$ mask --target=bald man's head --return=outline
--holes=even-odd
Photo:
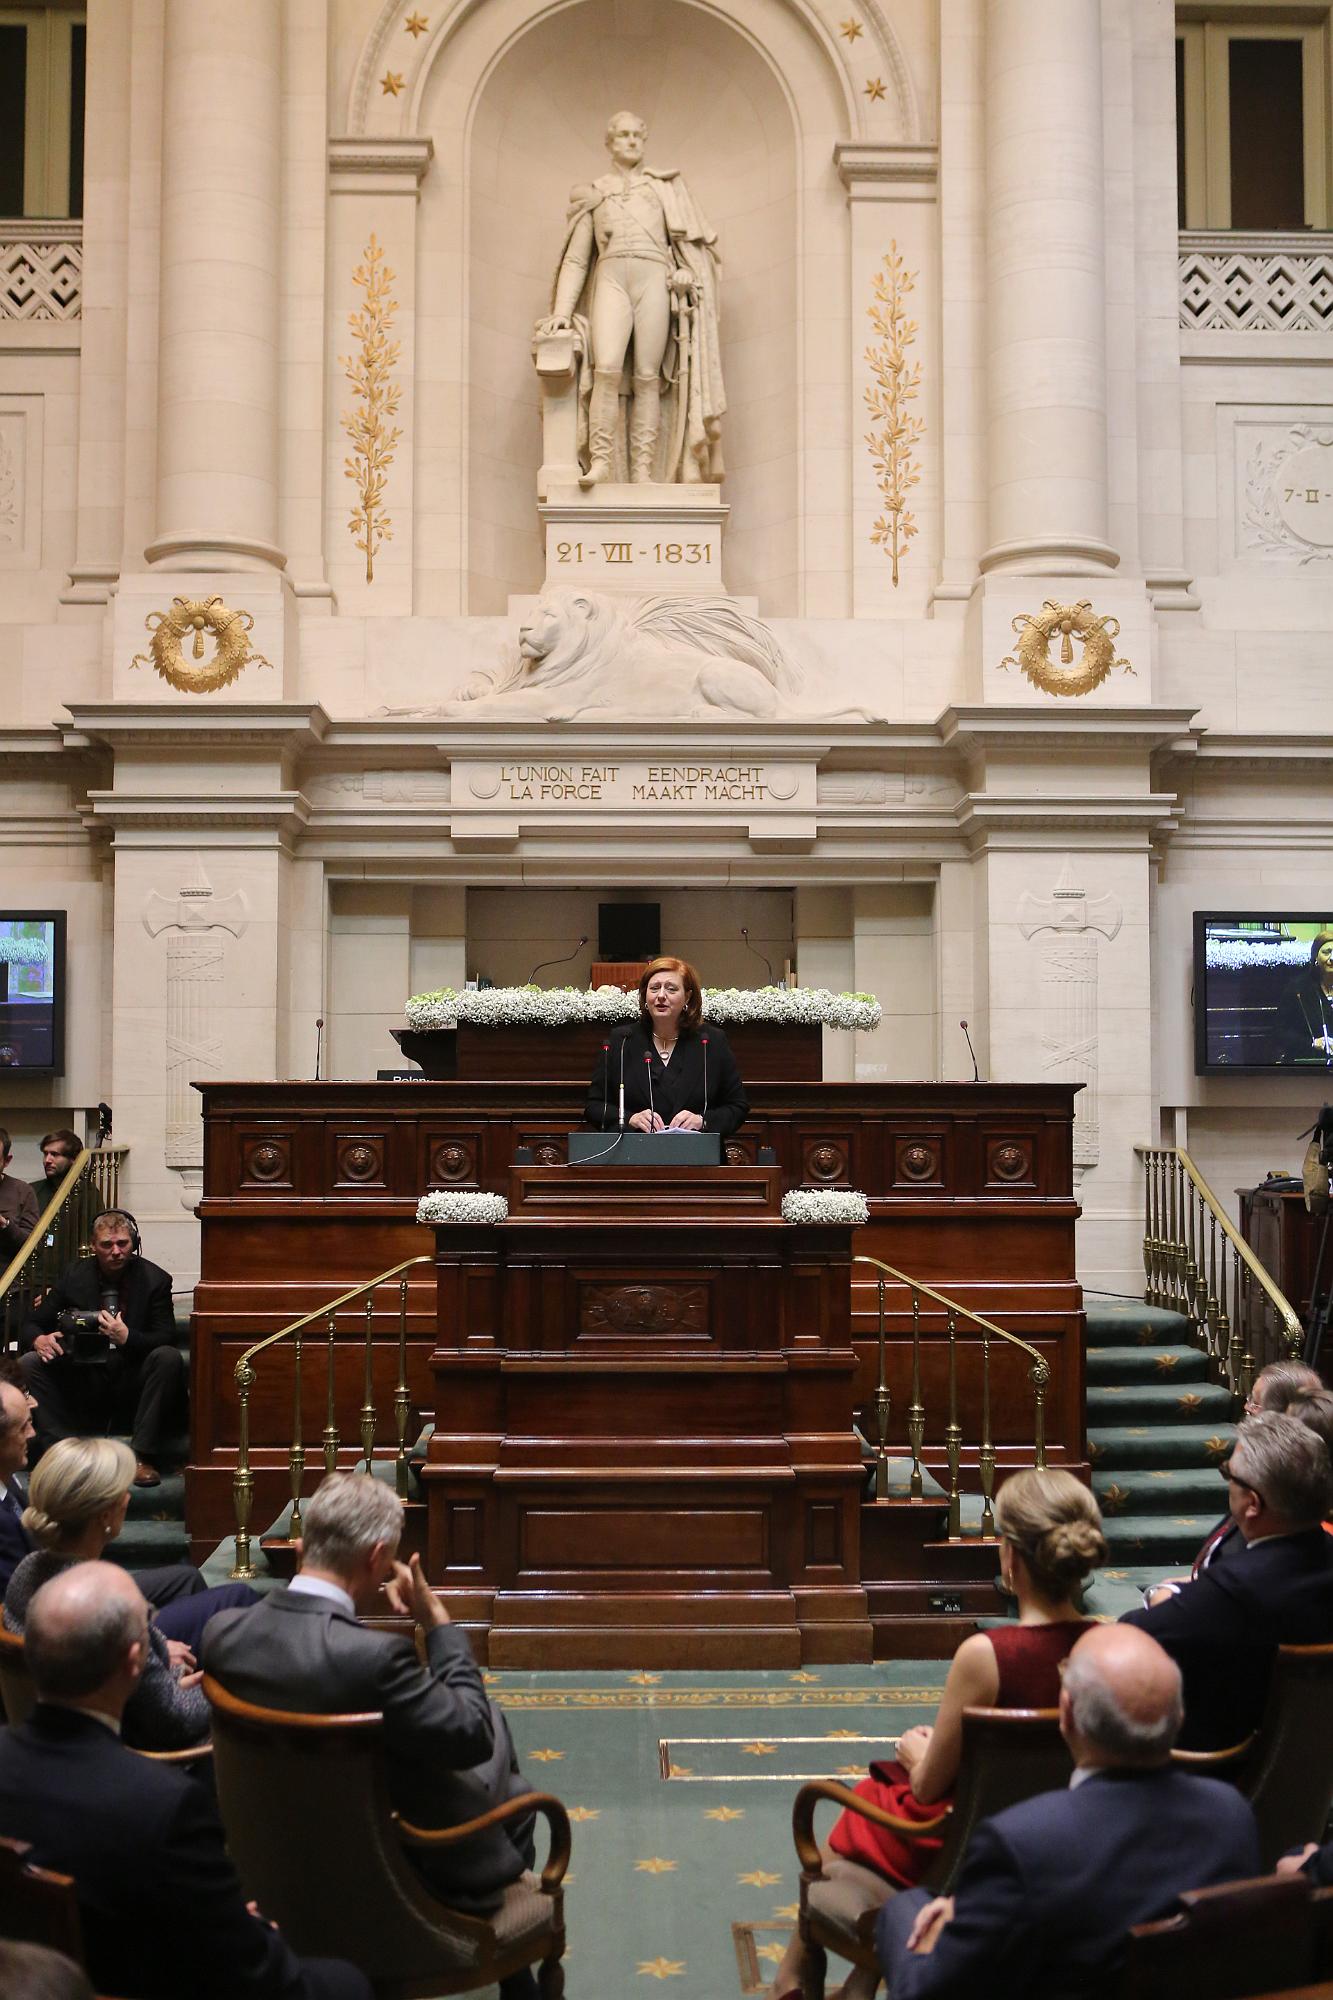
[[[133,1577],[113,1563],[90,1561],[73,1565],[39,1588],[29,1605],[24,1632],[24,1657],[40,1699],[77,1702],[123,1684],[122,1702],[138,1672],[129,1655],[137,1643],[141,1655],[147,1639],[147,1610]]]
[[[1133,1625],[1114,1624],[1094,1627],[1073,1647],[1065,1670],[1061,1706],[1061,1726],[1079,1764],[1152,1765],[1165,1761],[1184,1721],[1180,1670],[1156,1641]]]

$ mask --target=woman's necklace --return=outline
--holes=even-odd
[[[660,1059],[664,1065],[668,1064],[674,1052],[675,1041],[664,1044],[654,1030],[654,1044]]]

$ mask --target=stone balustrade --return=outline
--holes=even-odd
[[[1242,233],[1226,230],[1181,232],[1179,240],[1179,319],[1181,327],[1194,331],[1258,333],[1333,333],[1333,233],[1289,232]]]
[[[0,219],[0,319],[68,321],[82,316],[82,220]]]

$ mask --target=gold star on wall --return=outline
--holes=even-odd
[[[748,1886],[763,1887],[771,1886],[781,1881],[781,1874],[758,1870],[738,1875],[737,1879],[740,1884]]]
[[[404,23],[405,31],[412,35],[415,40],[428,29],[429,23],[428,18],[423,17],[418,13],[414,12]]]
[[[727,1806],[719,1806],[705,1811],[704,1815],[705,1819],[721,1822],[727,1822],[737,1820],[745,1816],[744,1809],[738,1809]]]
[[[636,1861],[635,1866],[636,1872],[644,1872],[656,1875],[675,1871],[677,1867],[677,1861],[654,1856]]]
[[[868,80],[865,86],[865,93],[872,102],[884,99],[885,95],[885,87],[881,79],[877,77]]]
[[[862,35],[863,31],[861,23],[852,16],[840,24],[839,33],[851,44]]]
[[[401,74],[388,71],[381,80],[382,94],[397,96],[404,88],[404,80]]]
[[[637,1967],[638,1975],[652,1977],[660,1980],[683,1975],[686,1968],[685,1961],[671,1961],[662,1956],[653,1960],[640,1962]]]

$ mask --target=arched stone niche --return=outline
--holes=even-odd
[[[552,8],[523,0],[497,0],[454,21],[416,87],[410,126],[435,145],[416,220],[413,526],[413,610],[430,615],[502,613],[509,595],[533,590],[542,572],[535,494],[541,428],[530,351],[532,321],[545,309],[570,187],[604,170],[603,133],[610,112],[631,105],[651,121],[650,160],[680,166],[720,234],[724,258],[724,354],[730,409],[726,425],[729,585],[772,615],[846,615],[850,564],[849,455],[855,430],[850,391],[847,207],[832,151],[857,120],[845,74],[803,12],[780,0],[584,0]]]

